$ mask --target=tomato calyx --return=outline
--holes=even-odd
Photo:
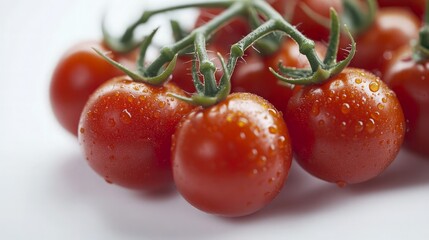
[[[326,54],[322,63],[317,57],[314,59],[308,58],[312,69],[299,69],[286,67],[279,63],[279,69],[282,74],[278,73],[272,68],[269,68],[271,72],[286,85],[292,84],[305,85],[319,84],[336,75],[346,68],[354,56],[356,49],[356,44],[352,36],[347,27],[345,27],[351,41],[350,50],[349,55],[343,60],[337,63],[337,56],[339,45],[339,39],[341,30],[338,16],[335,10],[331,7],[331,29],[329,42]]]
[[[426,1],[426,6],[423,25],[420,30],[419,35],[419,39],[414,43],[413,50],[413,59],[417,62],[425,61],[429,59],[429,1]]]
[[[171,95],[192,104],[208,107],[224,100],[229,93],[231,88],[230,79],[238,59],[242,58],[249,47],[259,44],[269,52],[276,48],[276,43],[279,39],[277,34],[290,36],[299,46],[299,51],[308,59],[311,69],[294,69],[282,67],[282,74],[289,75],[287,77],[270,70],[283,82],[295,84],[311,84],[320,83],[339,73],[348,65],[355,53],[355,41],[351,39],[351,49],[347,58],[337,63],[336,58],[339,43],[340,25],[335,9],[331,9],[331,19],[332,27],[329,43],[328,51],[324,59],[320,59],[315,50],[315,42],[305,36],[285,20],[282,15],[266,2],[262,0],[246,0],[222,1],[207,3],[201,3],[180,5],[152,11],[143,14],[137,22],[129,27],[123,37],[122,42],[129,41],[136,26],[145,21],[152,15],[161,12],[196,6],[226,8],[221,13],[206,23],[196,28],[185,37],[176,23],[176,29],[177,41],[170,45],[160,48],[160,55],[146,68],[144,64],[144,56],[156,31],[155,29],[142,43],[137,73],[129,70],[105,56],[107,60],[127,74],[136,81],[141,81],[155,85],[160,85],[167,81],[175,66],[178,54],[193,48],[194,54],[193,81],[196,91],[191,97]],[[208,57],[206,46],[206,41],[222,26],[234,19],[243,16],[249,18],[253,31],[231,46],[229,61],[225,64],[222,57],[218,55],[222,64],[223,74],[219,82],[215,80],[216,66]],[[196,60],[199,64],[197,69]],[[203,76],[201,80],[199,74]]]

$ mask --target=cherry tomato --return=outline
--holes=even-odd
[[[406,10],[398,8],[390,8],[386,9],[381,9],[377,14],[374,22],[368,30],[356,36],[356,53],[350,64],[351,67],[362,68],[370,71],[379,76],[381,71],[383,71],[384,65],[392,57],[392,52],[401,47],[408,44],[413,39],[417,38],[420,24],[418,19],[413,14]]]
[[[423,18],[425,6],[425,0],[378,0],[378,3],[381,8],[388,7],[401,7],[409,9],[412,11],[421,19]]]
[[[77,136],[77,132],[80,115],[85,104],[89,97],[95,90],[99,86],[106,81],[117,76],[123,75],[123,73],[115,68],[102,58],[95,53],[91,48],[92,47],[99,49],[104,52],[110,51],[102,43],[96,42],[82,42],[72,47],[60,60],[55,69],[51,80],[50,91],[50,99],[54,114],[61,125],[71,133]],[[121,55],[111,52],[110,56],[115,60],[127,65],[136,59],[134,53],[127,55]]]
[[[385,83],[371,73],[360,69],[346,68],[343,72],[320,85],[314,85],[297,88],[289,102],[286,121],[289,128],[293,147],[298,163],[311,174],[326,181],[336,183],[341,186],[348,184],[363,182],[379,175],[395,158],[403,141],[405,130],[405,123],[403,113],[400,104],[393,91],[389,89]]]
[[[429,147],[428,149],[429,138],[429,61],[416,62],[411,57],[412,52],[408,46],[398,51],[386,69],[384,76],[384,80],[396,93],[403,108],[407,124],[407,131],[405,137],[405,145],[411,149],[425,156],[429,156]]]
[[[279,192],[283,185],[291,164],[291,149],[288,131],[280,113],[267,101],[255,95],[247,93],[233,93],[222,102],[209,108],[198,108],[184,118],[179,125],[173,137],[172,158],[174,178],[177,188],[184,198],[197,208],[206,212],[226,216],[240,216],[250,214],[260,209],[272,200]]]
[[[278,79],[269,71],[269,67],[278,70],[278,63],[281,62],[285,66],[299,68],[310,68],[307,58],[299,52],[299,47],[292,39],[288,38],[283,42],[280,50],[273,55],[265,58],[255,55],[246,59],[246,62],[238,66],[234,72],[231,79],[232,89],[233,92],[248,92],[256,94],[264,98],[274,105],[278,110],[284,113],[286,110],[287,104],[292,94],[292,88],[287,86],[281,86]],[[319,42],[316,42],[316,51],[320,57],[326,53],[326,47]]]
[[[335,9],[339,16],[341,16],[343,9],[342,0],[326,0],[322,1],[318,0],[285,0],[287,8],[286,19],[291,18],[290,22],[297,27],[297,29],[309,38],[318,41],[323,41],[327,42],[329,39],[329,29],[322,25],[314,18],[310,17],[308,13],[303,10],[303,7],[307,7],[313,12],[317,15],[329,19],[330,15],[330,9],[331,7]],[[292,16],[288,16],[289,13]]]
[[[127,77],[119,77],[108,81],[98,88],[88,101],[82,113],[79,126],[79,141],[88,162],[91,167],[108,182],[133,189],[154,190],[171,185],[172,179],[170,154],[171,142],[171,137],[180,119],[192,109],[190,105],[171,97],[167,96],[167,92],[184,94],[175,84],[168,83],[161,87],[155,87],[142,83],[134,82]]]

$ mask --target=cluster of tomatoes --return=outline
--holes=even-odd
[[[63,127],[78,137],[87,161],[92,168],[108,182],[132,189],[154,191],[175,185],[184,198],[197,208],[210,213],[226,216],[240,216],[253,213],[269,203],[280,191],[287,177],[294,152],[296,161],[312,175],[341,186],[366,181],[379,175],[395,158],[403,143],[417,153],[429,156],[429,128],[426,124],[429,120],[429,58],[414,59],[410,43],[419,39],[425,1],[379,1],[379,6],[372,21],[359,31],[351,29],[356,41],[356,54],[348,67],[323,82],[301,86],[279,85],[279,81],[268,68],[277,69],[279,62],[290,68],[309,68],[310,64],[300,52],[300,46],[290,38],[285,38],[279,44],[277,51],[265,54],[250,49],[246,51],[245,61],[238,63],[230,79],[232,93],[223,100],[211,106],[195,106],[175,97],[179,95],[185,96],[196,91],[191,73],[193,58],[185,54],[177,59],[176,66],[169,80],[160,86],[134,81],[94,52],[91,47],[110,53],[110,58],[132,69],[139,52],[117,53],[102,42],[88,42],[77,45],[66,53],[55,68],[50,89],[51,101],[55,115]],[[305,35],[316,42],[316,51],[319,56],[325,56],[329,30],[319,20],[323,18],[328,19],[331,6],[342,16],[348,13],[341,0],[318,1],[312,0],[266,0],[269,4]],[[216,58],[215,53],[227,54],[232,45],[252,31],[246,20],[238,18],[218,30],[207,45],[209,58]],[[209,8],[200,10],[195,27],[203,25],[223,10]],[[351,41],[341,35],[339,44],[345,50]],[[222,68],[221,61],[215,61],[218,69]],[[220,69],[215,75],[222,76]]]

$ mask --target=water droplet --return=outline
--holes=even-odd
[[[373,92],[377,92],[379,90],[380,86],[378,82],[374,82],[374,81],[369,84],[369,89]]]
[[[85,130],[82,126],[79,131],[80,131],[81,134],[84,134]]]
[[[314,116],[315,116],[319,115],[320,111],[320,108],[318,103],[316,103],[318,102],[314,103],[311,110],[311,114]]]
[[[161,108],[164,108],[166,104],[164,101],[159,101],[158,105],[160,109]]]
[[[244,132],[240,132],[240,138],[244,140],[245,138],[246,140],[246,134]]]
[[[253,171],[252,171],[254,175],[258,174],[258,170],[257,169],[253,169]]]
[[[370,118],[368,122],[366,124],[366,129],[368,133],[372,133],[374,132],[376,127],[374,119]]]
[[[130,96],[129,95],[127,99],[131,104],[134,100],[134,97],[131,95]]]
[[[257,156],[258,154],[258,150],[254,148],[252,150],[251,149],[252,155]]]
[[[371,117],[376,120],[378,120],[380,117],[380,112],[376,111],[371,113]]]
[[[247,125],[248,121],[246,118],[242,117],[241,116],[238,120],[237,125],[240,127],[245,127],[243,126]]]
[[[342,123],[341,121],[341,130],[343,130],[343,131],[347,129],[347,124],[344,120]]]
[[[269,149],[269,151],[271,154],[275,152],[276,148],[274,144],[270,144]]]
[[[127,111],[129,110],[125,109],[121,112],[120,116],[120,120],[125,124],[129,124],[131,121],[132,115]]]
[[[277,126],[273,125],[271,126],[269,126],[268,129],[271,134],[275,134],[279,131],[278,130]]]
[[[383,110],[384,109],[384,105],[380,103],[377,105],[377,107],[379,110]]]
[[[350,105],[347,103],[343,103],[341,107],[341,111],[343,114],[347,114],[350,113]]]
[[[268,112],[273,116],[276,116],[277,115],[277,111],[271,108],[269,110],[268,108]]]
[[[113,184],[113,183],[109,178],[109,176],[105,176],[105,181],[109,184]]]
[[[358,78],[356,78],[355,81],[355,83],[360,84],[362,83],[362,79]]]
[[[336,183],[338,187],[343,188],[347,186],[347,183],[345,181],[339,180],[341,181],[336,181]]]
[[[284,136],[280,136],[278,139],[278,141],[280,148],[281,148],[285,147],[283,146],[286,141],[286,138]]]
[[[355,132],[359,132],[363,131],[364,127],[364,123],[362,121],[358,121],[356,125],[355,126]]]
[[[256,136],[259,136],[260,132],[260,129],[257,127],[256,126],[253,130],[253,134]]]

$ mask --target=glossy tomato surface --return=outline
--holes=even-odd
[[[405,137],[405,144],[411,149],[425,156],[429,156],[429,77],[429,61],[416,62],[411,57],[411,48],[403,48],[395,54],[395,56],[387,67],[384,76],[384,80],[396,93],[403,108],[407,124],[407,131]]]
[[[385,83],[369,72],[362,70],[349,68],[321,85],[316,85],[299,88],[295,91],[289,103],[286,120],[290,131],[293,147],[298,163],[311,174],[326,181],[337,183],[341,185],[366,181],[380,174],[395,158],[403,141],[405,130],[405,123],[403,113],[400,104],[393,91],[389,89]]]
[[[411,13],[410,11],[399,8],[387,8],[378,11],[374,23],[366,31],[355,36],[356,44],[356,53],[350,64],[351,67],[362,68],[370,71],[379,76],[383,69],[386,62],[390,60],[394,51],[403,46],[409,44],[411,40],[416,39],[418,35],[420,23],[416,16]]]
[[[299,47],[292,39],[288,38],[283,42],[279,51],[272,55],[267,57],[262,57],[257,55],[247,58],[245,62],[239,65],[234,72],[231,79],[232,89],[233,92],[251,92],[264,98],[274,105],[279,111],[284,112],[286,111],[287,104],[292,94],[292,86],[279,85],[279,81],[269,69],[270,67],[277,71],[278,71],[278,64],[281,62],[284,66],[298,68],[310,68],[307,58],[299,52]],[[319,56],[325,55],[326,47],[319,42],[316,42],[316,51]]]
[[[79,119],[83,108],[90,95],[104,82],[114,77],[124,74],[118,70],[97,54],[91,48],[96,48],[103,52],[111,52],[101,42],[82,42],[72,47],[59,61],[52,76],[50,88],[50,99],[53,111],[60,124],[69,132],[77,136]],[[136,56],[132,54],[128,55],[121,55],[113,53],[109,53],[110,57],[123,64],[128,65],[136,59]]]
[[[289,135],[281,114],[267,101],[255,95],[247,93],[235,93],[219,104],[205,109],[199,108],[184,118],[178,126],[173,138],[172,157],[174,178],[177,188],[184,198],[197,208],[206,212],[226,216],[240,216],[250,214],[260,209],[271,201],[279,192],[283,185],[291,164],[291,149]]]
[[[425,1],[427,0],[378,0],[378,3],[381,8],[388,7],[400,7],[412,10],[416,15],[417,16],[421,19],[423,18],[425,6]]]
[[[155,87],[133,81],[126,77],[118,77],[103,84],[91,97],[83,111],[79,126],[79,142],[90,166],[108,182],[129,188],[135,189],[152,190],[159,189],[171,185],[172,181],[170,154],[171,142],[171,137],[179,120],[193,108],[189,105],[165,94],[168,92],[182,94],[184,93],[179,88],[171,83],[161,87]]]

